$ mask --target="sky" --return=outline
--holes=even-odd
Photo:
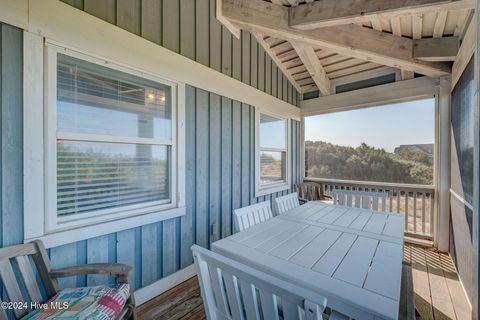
[[[363,142],[375,147],[391,152],[398,146],[402,144],[417,144],[434,143],[435,135],[435,99],[430,99],[409,102],[362,109],[309,117],[305,117],[305,140],[324,141],[340,145],[357,147]]]

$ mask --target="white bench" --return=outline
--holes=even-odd
[[[206,315],[209,320],[238,319],[258,320],[262,319],[279,319],[282,314],[284,319],[298,320],[302,319],[311,320],[321,320],[327,304],[327,298],[313,291],[303,288],[247,266],[223,256],[195,245],[192,249]]]

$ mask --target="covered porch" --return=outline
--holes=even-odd
[[[77,272],[58,280],[52,276],[53,290],[37,289],[42,302],[64,289],[117,285],[107,274],[129,284],[128,303],[137,304],[131,316],[141,319],[207,319],[200,288],[192,245],[223,255],[218,245],[244,232],[236,218],[236,211],[263,203],[271,213],[243,228],[258,228],[259,222],[272,224],[251,237],[264,233],[265,239],[244,248],[265,259],[263,270],[247,259],[236,261],[253,269],[252,274],[277,277],[284,287],[298,285],[297,291],[326,295],[319,318],[336,319],[330,301],[342,307],[337,290],[330,296],[319,279],[333,287],[349,286],[369,296],[370,305],[364,309],[357,300],[340,312],[343,320],[368,313],[370,319],[397,318],[375,309],[375,299],[399,304],[398,319],[478,319],[478,277],[480,178],[479,71],[479,0],[366,1],[362,0],[78,0],[0,0],[0,43],[1,169],[2,188],[0,222],[0,262],[13,267],[0,273],[5,289],[2,301],[26,296],[27,301],[34,300],[27,284],[43,273],[34,266],[40,253],[26,250],[35,257],[22,266],[8,247],[40,240],[46,249],[44,275],[55,274],[56,270],[86,264],[126,265],[130,273],[119,275],[99,267],[92,276]],[[419,101],[432,100],[433,142],[423,154],[428,171],[422,182],[382,179],[335,175],[335,169],[318,169],[313,175],[306,141],[306,119]],[[332,260],[330,274],[321,271],[311,287],[297,269],[284,278],[286,268],[306,265],[290,259],[302,250],[311,250],[316,240],[324,252],[314,259],[317,264],[335,244],[342,248],[343,256]],[[373,267],[390,265],[401,261],[397,293],[366,286]],[[350,283],[334,274],[347,257],[364,265],[365,273]],[[288,208],[306,216],[301,222],[278,211],[276,200],[296,193],[304,204]],[[285,243],[296,238],[299,246],[281,260],[267,255]],[[376,147],[410,171],[414,161]],[[322,199],[302,197],[301,187],[311,182]],[[20,319],[26,312],[0,310],[0,319]],[[368,238],[373,249],[359,256],[363,238]],[[334,240],[323,248],[320,244],[326,229]],[[367,217],[361,227],[351,227],[363,211]],[[228,318],[235,318],[231,302],[225,302]],[[332,207],[312,210],[309,204],[318,202]],[[246,309],[239,307],[240,319],[249,319]],[[241,295],[234,275],[239,304],[246,303]],[[222,290],[227,292],[229,283],[220,276]],[[402,216],[402,226],[387,224]],[[393,257],[400,247],[404,260]],[[348,268],[342,265],[343,277],[348,278]],[[371,221],[378,230],[366,230]],[[355,164],[338,160],[339,166]],[[346,132],[353,137],[363,132]],[[365,165],[375,167],[375,159]],[[304,270],[314,270],[314,262]],[[235,254],[223,257],[235,260]]]

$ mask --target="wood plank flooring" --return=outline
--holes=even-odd
[[[440,254],[430,249],[410,244],[405,244],[404,255],[404,264],[402,278],[402,294],[399,319],[440,320],[447,319],[458,320],[471,319],[470,308],[460,283],[452,261],[448,254]],[[189,320],[206,319],[198,285],[197,278],[194,277],[138,307],[138,316],[139,320],[148,319],[160,319]],[[410,303],[413,298],[414,304]]]

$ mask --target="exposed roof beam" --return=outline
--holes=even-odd
[[[377,15],[383,18],[390,18],[394,16],[418,14],[442,10],[442,11],[468,9],[473,9],[475,6],[475,0],[324,0],[300,5],[289,9],[289,14],[290,26],[301,29],[314,29],[324,27],[354,23],[362,23],[368,21]]]
[[[305,43],[297,41],[290,41],[291,44],[299,56],[301,60],[317,86],[322,96],[330,95],[331,91],[331,84],[326,72],[321,64],[315,51],[311,45],[306,45]]]
[[[413,40],[414,45],[413,48],[413,56],[414,58],[426,61],[454,61],[458,53],[459,47],[459,41],[458,37],[446,37],[442,38],[429,38],[417,40]]]
[[[452,67],[452,90],[456,85],[472,57],[475,53],[476,39],[476,29],[477,27],[476,18],[473,18],[470,23],[461,44],[457,57],[456,57]]]
[[[276,64],[278,67],[292,84],[296,89],[298,91],[301,93],[304,91],[302,89],[297,82],[292,76],[285,66],[284,66],[282,62],[278,57],[271,49],[267,42],[265,41],[263,36],[257,33],[253,33],[253,34],[257,40],[262,46],[266,52]]]
[[[230,23],[246,30],[272,36],[290,41],[302,41],[311,45],[329,49],[344,55],[392,67],[415,72],[433,77],[438,77],[450,74],[450,67],[445,64],[419,61],[413,58],[413,40],[353,25],[338,26],[325,28],[318,30],[298,30],[288,26],[288,12],[289,8],[272,4],[261,0],[217,0],[221,9],[219,15]]]

